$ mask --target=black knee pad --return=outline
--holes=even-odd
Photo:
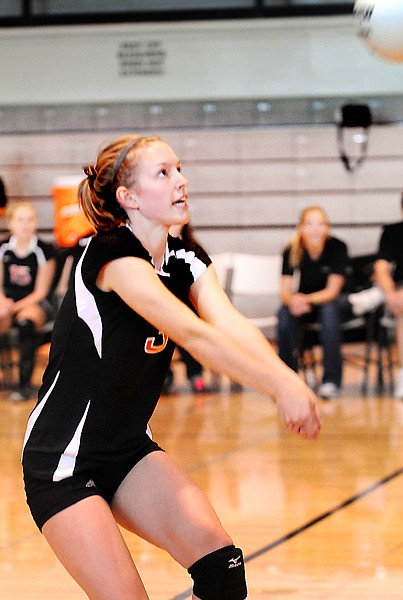
[[[194,582],[193,593],[202,600],[244,600],[247,596],[247,588],[246,584],[244,563],[242,550],[232,545],[220,549],[209,554],[201,558],[188,569],[188,571]]]

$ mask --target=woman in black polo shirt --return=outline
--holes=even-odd
[[[318,206],[308,206],[302,213],[294,237],[284,250],[281,284],[281,295],[282,305],[279,312],[278,339],[280,356],[293,370],[298,371],[298,350],[300,326],[305,322],[319,322],[321,326],[320,331],[320,339],[323,350],[323,378],[318,394],[327,400],[338,396],[342,378],[342,366],[340,320],[340,307],[337,300],[343,287],[348,260],[346,243],[330,235],[330,225],[324,210]],[[300,279],[296,285],[296,275]]]

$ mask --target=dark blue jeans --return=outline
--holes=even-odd
[[[278,315],[278,345],[280,358],[294,371],[298,371],[298,357],[301,346],[301,337],[303,333],[305,323],[316,322],[320,324],[319,341],[323,351],[323,383],[331,382],[340,387],[342,378],[342,358],[341,347],[342,339],[340,326],[341,322],[341,309],[338,299],[315,307],[311,313],[295,318],[290,312],[288,306],[283,305],[280,309]]]

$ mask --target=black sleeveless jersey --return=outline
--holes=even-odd
[[[45,370],[37,404],[30,416],[24,441],[23,460],[25,470],[42,479],[62,480],[94,465],[111,464],[132,454],[136,446],[136,438],[148,430],[148,422],[156,406],[172,356],[174,345],[166,336],[134,311],[114,292],[102,292],[95,283],[101,268],[110,261],[127,256],[139,257],[152,264],[151,257],[128,227],[120,227],[91,238],[78,264],[55,323],[48,366]],[[183,302],[187,302],[190,287],[203,273],[211,261],[201,247],[197,245],[189,249],[181,239],[169,237],[162,271],[158,275],[166,287]]]
[[[0,260],[3,264],[3,292],[6,296],[16,302],[33,292],[39,267],[55,256],[55,251],[51,244],[46,243],[34,236],[30,247],[26,255],[22,257],[15,254],[15,239],[13,236],[0,244]]]

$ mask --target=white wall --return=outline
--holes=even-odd
[[[268,19],[151,24],[21,28],[0,30],[0,79],[1,83],[0,105],[29,104],[200,99],[321,96],[341,95],[350,96],[370,94],[403,94],[403,65],[385,61],[372,55],[357,36],[353,17],[340,17]],[[119,56],[123,44],[143,62],[138,68],[150,67],[150,43],[162,55],[150,69],[157,69],[157,74],[145,76],[140,74],[122,76]]]
[[[129,106],[122,108],[121,102],[177,101],[213,99],[353,97],[357,95],[403,95],[403,64],[390,63],[372,56],[358,37],[351,17],[183,23],[61,27],[0,30],[0,105],[16,108],[0,111],[1,120],[14,120],[13,127],[0,133],[0,175],[4,178],[11,201],[32,197],[38,208],[41,229],[50,236],[53,224],[53,205],[51,190],[55,178],[61,175],[80,176],[82,164],[93,162],[99,145],[122,134],[122,125],[114,125],[82,129],[82,123],[88,123],[88,107],[107,102],[117,113],[124,112],[134,130],[141,124],[141,117],[134,117]],[[312,203],[323,205],[335,227],[335,233],[348,242],[352,255],[375,252],[382,224],[400,219],[399,200],[403,184],[403,146],[402,125],[376,126],[371,129],[368,158],[354,173],[347,173],[339,159],[335,125],[300,126],[296,123],[289,127],[209,127],[156,130],[174,147],[190,180],[192,219],[200,239],[212,253],[233,250],[272,254],[278,252],[289,237],[302,207]],[[118,53],[125,42],[133,53],[145,52],[144,62],[149,62],[148,45],[152,41],[163,59],[152,67],[161,72],[154,75],[120,75]],[[35,117],[37,124],[32,130],[18,131],[19,116],[37,105],[43,108]],[[52,130],[53,117],[47,115],[47,104],[66,127]],[[59,118],[69,104],[74,105],[69,118]],[[284,112],[288,110],[287,102],[279,101]],[[111,119],[106,111],[103,120]]]

